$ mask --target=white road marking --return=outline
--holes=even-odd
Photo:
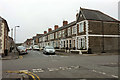
[[[117,78],[118,78],[118,76],[112,75],[111,74],[112,77]]]
[[[35,72],[44,72],[44,70],[40,69],[32,69],[34,73]]]
[[[111,76],[115,78],[118,78],[118,76],[112,75],[108,75],[107,73],[94,70],[91,71],[101,74],[108,76]]]
[[[69,57],[67,56],[59,56],[62,57]]]

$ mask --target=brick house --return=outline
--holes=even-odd
[[[88,9],[80,8],[79,14],[78,12],[76,15],[76,21],[74,21],[70,23],[67,22],[69,21],[63,21],[63,25],[60,27],[57,25],[54,26],[54,30],[53,31],[50,27],[48,30],[48,34],[47,31],[44,31],[44,36],[43,34],[40,38],[39,36],[39,43],[41,48],[42,48],[48,45],[51,46],[55,47],[57,49],[66,49],[83,50],[92,50],[93,53],[100,52],[116,52],[118,49],[118,41],[119,21],[101,12],[102,11]]]
[[[7,53],[9,49],[8,42],[9,44],[8,40],[9,42],[8,38],[9,40],[8,33],[10,31],[6,20],[1,17],[0,18],[0,54],[1,56],[5,56],[5,53]]]
[[[101,12],[102,11],[88,9],[80,8],[80,10],[77,20],[77,32],[78,36],[77,39],[77,43],[78,45],[76,46],[79,50],[81,47],[86,49],[88,50],[89,48],[92,49],[92,52],[108,52],[117,51],[118,49],[118,35],[119,25],[119,21]]]

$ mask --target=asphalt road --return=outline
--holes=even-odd
[[[39,76],[39,78],[118,78],[118,57],[117,55],[113,55],[95,56],[82,56],[78,54],[67,55],[44,55],[42,52],[38,51],[28,51],[28,53],[27,55],[23,55],[22,54],[23,58],[12,60],[4,60],[2,61],[2,65],[3,77],[7,77],[6,76],[4,73],[4,72],[9,71],[13,71],[24,70],[29,71]]]

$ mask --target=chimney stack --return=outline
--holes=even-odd
[[[55,25],[54,28],[55,31],[58,27],[58,25]]]
[[[78,12],[76,15],[76,20],[78,17]]]
[[[68,24],[68,21],[63,21],[63,26],[64,26]]]
[[[48,28],[48,32],[52,31],[52,28]]]
[[[48,33],[46,32],[48,31],[44,31],[44,34]]]

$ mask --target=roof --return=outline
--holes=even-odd
[[[88,20],[95,20],[106,21],[110,21],[114,22],[119,21],[115,19],[102,12],[98,10],[94,10],[82,8],[80,8],[80,12],[83,14],[85,19]],[[80,14],[79,13],[79,15],[80,15]]]
[[[2,20],[5,24],[8,30],[9,32],[10,30],[8,26],[8,24],[6,20],[0,16],[0,20]]]
[[[52,31],[45,34],[42,36],[45,36],[54,32],[56,32],[69,27],[76,24],[76,21],[74,21],[64,26],[62,26],[56,29],[57,30],[52,30]]]

